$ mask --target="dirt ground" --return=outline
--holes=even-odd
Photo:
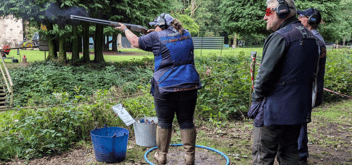
[[[342,101],[342,102],[325,105],[313,110],[313,118],[312,122],[308,124],[309,150],[310,154],[308,165],[314,165],[319,164],[326,165],[339,164],[348,165],[352,165],[352,100]],[[236,164],[242,164],[244,165],[251,164],[251,152],[253,123],[250,119],[245,121],[234,121],[224,122],[219,125],[214,125],[207,122],[196,121],[197,129],[197,145],[206,146],[217,149],[229,157],[231,165]],[[21,160],[15,160],[3,164],[11,165],[27,164],[40,165],[52,164],[59,165],[106,164],[96,161],[91,142],[85,144],[81,144],[77,148],[59,155],[51,156],[27,161]],[[151,148],[145,147],[140,147],[135,143],[135,139],[132,134],[129,139],[127,150],[126,159],[122,162],[113,164],[132,165],[136,165],[147,164],[144,158],[144,153]],[[196,165],[221,165],[226,164],[225,158],[211,151],[200,149],[196,149]],[[169,164],[176,165],[183,164],[183,156],[184,152],[182,147],[170,147],[168,158]],[[177,124],[175,124],[171,144],[177,144],[181,143],[179,132]],[[154,162],[153,156],[154,150],[147,156],[150,161]]]
[[[196,153],[195,164],[199,164],[216,165],[222,165],[226,164],[226,161],[223,156],[220,155],[212,151],[206,150],[208,149],[196,148]],[[182,147],[179,147],[173,146],[169,148],[168,159],[168,164],[177,165],[183,165],[185,164],[185,160],[183,158],[184,152]],[[156,164],[156,162],[153,158],[154,153],[155,155],[155,150],[148,155],[148,160],[153,163]]]

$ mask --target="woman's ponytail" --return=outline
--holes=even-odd
[[[175,19],[171,22],[171,26],[177,30],[182,36],[183,34],[184,29],[181,22],[176,19]]]

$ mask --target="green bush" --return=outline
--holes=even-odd
[[[155,116],[155,114],[152,97],[148,95],[134,98],[132,99],[116,100],[114,101],[110,99],[112,95],[106,90],[104,91],[98,91],[95,96],[88,101],[95,102],[93,103],[80,104],[72,106],[62,106],[35,110],[31,109],[23,109],[17,112],[12,112],[12,114],[0,114],[2,118],[0,129],[0,160],[8,160],[14,158],[29,159],[62,152],[68,150],[76,142],[83,140],[90,140],[90,131],[96,127],[100,128],[105,124],[108,126],[126,127],[124,123],[117,117],[111,109],[112,106],[121,102],[134,118],[139,114],[143,114],[147,116]],[[133,134],[133,132],[129,126],[130,133]]]
[[[102,65],[89,65],[77,67],[60,65],[52,62],[45,62],[35,63],[28,68],[21,68],[16,70],[12,70],[11,73],[14,83],[15,99],[15,105],[27,105],[54,104],[70,102],[78,102],[84,99],[98,89],[107,90],[113,86],[118,94],[131,94],[140,92],[142,88],[148,88],[150,79],[152,75],[153,59],[146,59],[129,62],[110,63]],[[199,94],[197,108],[197,114],[206,118],[233,118],[238,116],[239,111],[246,112],[249,103],[250,77],[249,67],[250,59],[249,54],[242,52],[235,56],[218,56],[214,55],[205,57],[202,56],[195,59],[196,67],[202,80],[203,89],[199,90]],[[332,90],[349,95],[351,95],[352,91],[351,51],[347,50],[334,50],[328,52],[327,59],[325,81],[325,87]],[[341,97],[324,91],[324,101],[333,100]]]
[[[18,85],[15,89],[23,89],[15,95],[25,103],[25,99],[54,103],[72,103],[67,105],[36,110],[26,109],[15,112],[0,113],[0,160],[7,160],[18,157],[28,159],[65,151],[76,142],[83,140],[90,140],[90,131],[96,127],[101,127],[105,124],[111,126],[125,127],[124,123],[112,112],[111,106],[121,102],[133,117],[142,114],[148,116],[155,116],[153,98],[149,93],[149,80],[152,74],[152,60],[145,59],[140,61],[118,63],[101,66],[84,66],[80,67],[64,66],[49,62],[36,63],[27,70],[23,68],[12,72],[14,82]],[[250,60],[249,55],[241,52],[237,57],[225,56],[196,57],[196,66],[202,81],[203,89],[199,90],[196,112],[196,118],[206,120],[218,125],[220,120],[237,118],[241,112],[245,113],[248,109],[249,99],[249,92],[251,84],[249,69]],[[352,96],[352,52],[343,50],[328,51],[328,58],[326,68],[325,87]],[[144,96],[126,99],[117,99],[113,97],[138,92],[143,92]],[[336,94],[325,93],[324,99],[337,98]],[[86,102],[78,102],[82,98]],[[31,94],[22,97],[27,92]],[[129,126],[130,133],[134,133]],[[39,97],[45,98],[40,101]],[[38,95],[38,98],[32,97]]]
[[[229,56],[223,56],[201,57],[196,59],[196,67],[200,75],[203,87],[203,89],[199,91],[197,105],[197,116],[209,119],[226,119],[238,117],[239,111],[247,111],[249,100],[249,93],[251,84],[250,77],[249,64],[250,58],[241,51],[237,57]]]
[[[119,87],[119,92],[125,94],[132,94],[138,92],[138,86],[141,84],[148,84],[153,72],[151,68],[152,66],[152,61],[146,58],[147,59],[130,62],[109,63],[102,65],[88,65],[76,67],[74,66],[66,66],[49,61],[45,61],[33,63],[30,67],[24,68],[14,69],[10,71],[14,84],[14,104],[19,106],[49,104],[56,104],[62,101],[58,100],[56,93],[67,92],[69,100],[67,101],[73,101],[75,95],[79,95],[84,96],[93,94],[93,91],[100,89],[109,89],[113,86]]]
[[[334,49],[336,50],[328,51],[327,56],[327,60],[324,87],[331,90],[344,94],[352,96],[352,51],[350,50],[338,50]],[[324,101],[331,101],[342,98],[340,96],[324,91]]]

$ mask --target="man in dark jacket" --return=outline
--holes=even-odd
[[[267,0],[267,7],[264,19],[267,23],[267,30],[274,31],[266,40],[264,45],[262,62],[258,72],[254,87],[254,92],[252,96],[252,104],[249,114],[258,114],[250,117],[255,118],[254,141],[252,154],[253,164],[273,164],[276,154],[278,157],[278,161],[283,164],[299,164],[299,155],[297,142],[301,126],[307,122],[307,115],[311,112],[312,102],[312,84],[314,76],[315,66],[319,57],[319,47],[314,35],[307,29],[306,29],[296,17],[296,8],[294,4],[294,0]],[[258,113],[252,113],[253,107],[258,107]]]
[[[320,51],[319,66],[316,72],[317,72],[317,77],[316,92],[313,88],[313,95],[312,106],[315,107],[321,104],[322,102],[324,83],[325,66],[326,62],[326,46],[323,38],[320,34],[317,29],[321,21],[321,16],[320,12],[316,9],[311,8],[304,11],[296,11],[299,15],[299,19],[303,25],[313,33],[319,40]],[[309,155],[308,152],[308,147],[307,124],[303,124],[301,129],[300,134],[298,141],[298,146],[300,157],[300,164],[303,165],[307,164],[307,159]],[[310,121],[310,114],[309,116],[309,123]]]

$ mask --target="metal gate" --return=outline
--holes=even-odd
[[[201,49],[201,55],[202,53],[202,49],[221,49],[221,55],[222,53],[222,52],[224,44],[224,37],[192,37],[195,49]]]

